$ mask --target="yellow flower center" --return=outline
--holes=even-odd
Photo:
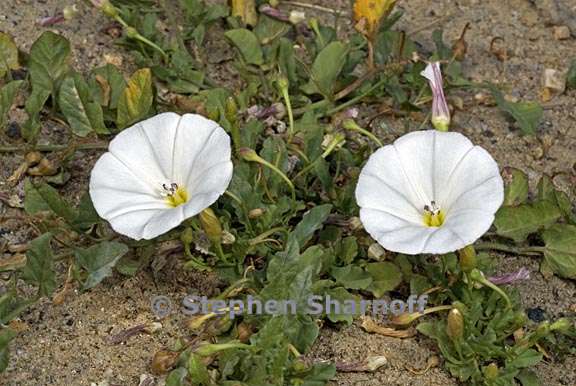
[[[433,200],[430,205],[425,205],[424,207],[423,220],[425,225],[429,227],[440,227],[444,223],[445,217],[445,213],[438,207]]]
[[[172,183],[169,187],[164,184],[163,187],[166,192],[165,199],[168,206],[173,208],[183,204],[187,202],[189,198],[188,193],[185,188],[181,187],[174,183]]]

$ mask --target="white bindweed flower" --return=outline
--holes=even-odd
[[[94,206],[99,215],[108,221],[115,231],[135,239],[151,239],[166,232],[210,206],[224,193],[232,177],[230,137],[217,123],[195,114],[180,115],[173,113],[162,113],[122,131],[109,143],[109,151],[101,156],[92,170],[89,189]]]
[[[474,242],[488,230],[494,219],[494,214],[503,202],[503,183],[498,166],[489,153],[479,146],[475,146],[460,133],[431,130],[413,132],[403,136],[390,145],[384,146],[372,154],[361,172],[356,190],[356,199],[360,208],[360,218],[367,232],[385,248],[392,251],[410,254],[428,253],[441,254],[457,250]]]

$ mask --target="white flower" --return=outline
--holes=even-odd
[[[396,140],[393,144],[382,147],[369,158],[360,175],[356,191],[356,199],[360,208],[360,218],[367,232],[385,248],[392,251],[410,254],[428,253],[441,254],[457,250],[474,242],[488,230],[494,219],[494,214],[503,202],[503,183],[496,161],[482,148],[474,145],[464,136],[458,133],[429,130],[409,133]]]
[[[179,225],[182,221],[199,213],[215,202],[225,191],[232,177],[230,138],[218,124],[199,115],[191,114],[180,115],[173,113],[162,113],[122,131],[109,143],[109,151],[101,156],[92,170],[89,190],[95,209],[101,217],[109,221],[115,231],[135,239],[151,239]]]

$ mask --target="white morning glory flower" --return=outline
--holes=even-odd
[[[410,254],[428,253],[441,254],[457,250],[473,243],[487,231],[493,222],[495,213],[502,203],[504,194],[502,178],[497,164],[487,151],[474,145],[460,133],[431,130],[413,132],[403,136],[390,145],[384,146],[372,154],[361,172],[356,190],[356,199],[360,208],[360,218],[367,232],[385,248],[392,251]]]
[[[173,113],[162,113],[122,131],[109,143],[109,151],[101,156],[92,170],[89,189],[94,206],[99,215],[108,221],[115,231],[135,239],[151,239],[166,232],[210,206],[224,193],[232,177],[230,137],[217,123],[195,114],[180,115]]]

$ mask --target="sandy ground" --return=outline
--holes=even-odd
[[[12,358],[7,372],[0,376],[0,385],[85,385],[106,381],[111,385],[138,385],[139,377],[150,372],[149,364],[152,354],[185,333],[181,315],[176,314],[162,320],[163,328],[153,336],[143,334],[133,337],[124,344],[112,345],[107,342],[107,337],[131,326],[156,320],[149,307],[152,296],[162,294],[177,302],[190,290],[207,295],[217,290],[217,279],[200,274],[185,274],[178,270],[165,269],[158,278],[146,271],[131,279],[113,277],[89,292],[71,294],[63,305],[53,306],[47,299],[38,303],[21,317],[23,331],[12,344]],[[456,2],[449,0],[399,0],[399,7],[406,11],[398,27],[410,33],[441,18],[447,41],[456,39],[466,22],[472,23],[467,35],[468,54],[463,66],[465,75],[476,81],[496,81],[505,86],[509,95],[525,99],[539,99],[543,69],[550,67],[565,72],[571,59],[576,57],[576,39],[554,40],[553,25],[569,23],[559,16],[549,14],[552,1],[534,2],[526,0],[464,0]],[[472,92],[459,92],[466,109],[455,113],[453,130],[460,131],[488,150],[502,166],[518,167],[528,172],[533,186],[542,172],[556,176],[554,182],[568,190],[575,185],[576,141],[576,92],[572,90],[545,103],[545,117],[536,137],[523,136],[495,108],[478,105]],[[375,374],[338,374],[333,385],[447,385],[458,384],[443,370],[437,367],[423,376],[414,376],[404,367],[423,368],[430,356],[435,354],[433,343],[421,337],[403,340],[370,335],[355,325],[348,327],[325,327],[309,357],[342,361],[356,361],[371,355],[387,355],[390,364]],[[102,64],[109,58],[122,58],[121,50],[114,47],[113,40],[100,30],[108,21],[81,2],[77,2],[80,12],[76,19],[54,28],[72,41],[76,69],[83,70]],[[565,314],[576,302],[576,284],[555,277],[548,280],[538,273],[538,260],[502,255],[495,255],[503,272],[527,265],[532,273],[532,280],[517,284],[525,307],[542,307],[551,318]],[[43,30],[34,23],[38,18],[50,15],[71,2],[54,0],[6,0],[0,3],[0,30],[13,34],[20,47],[26,50]],[[572,357],[564,363],[542,363],[535,368],[544,385],[576,385],[576,360]],[[72,178],[64,190],[74,200],[85,190],[88,172],[98,152],[78,154],[73,162]],[[383,119],[391,130],[379,132],[383,140],[390,141],[400,134],[405,123],[415,130],[420,122]],[[25,242],[32,234],[14,221],[1,225],[8,233],[2,236],[12,242]],[[22,160],[18,155],[0,155],[0,181],[4,181]],[[502,37],[510,54],[507,63],[500,62],[488,50],[493,37]],[[426,49],[432,49],[431,27],[411,36]],[[326,1],[308,1],[308,3],[347,9],[347,1]],[[44,127],[53,133],[58,141],[59,127]],[[0,207],[0,213],[11,213],[7,207]],[[12,191],[22,195],[22,185]],[[163,379],[156,379],[159,386]]]

